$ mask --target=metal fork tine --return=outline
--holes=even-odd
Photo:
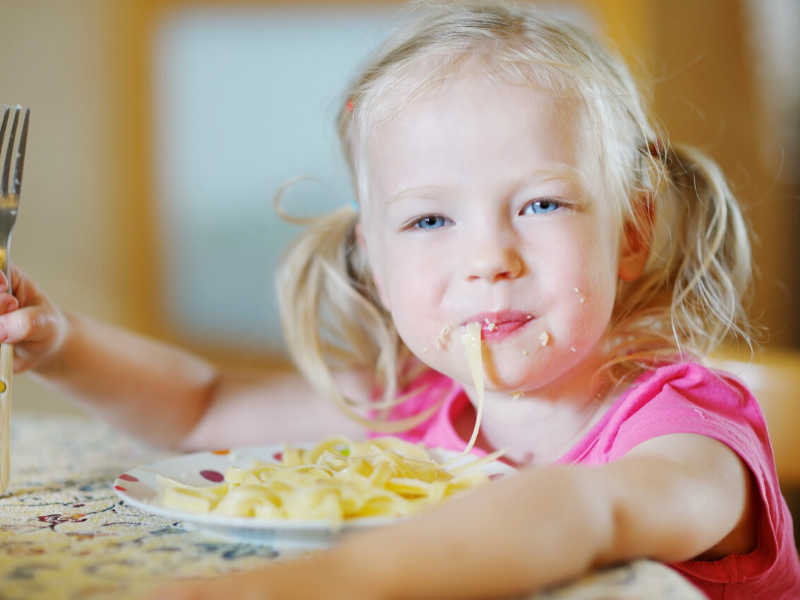
[[[7,152],[5,158],[5,162],[3,167],[2,180],[0,180],[0,196],[8,194],[8,187],[10,170],[11,158],[13,153],[14,143],[19,116],[20,108],[17,108],[15,112],[12,128],[10,133]]]
[[[5,109],[2,124],[0,127],[0,156],[2,156],[2,145],[4,140],[5,132],[7,125],[10,111],[10,107],[6,106]]]
[[[3,155],[3,142],[6,138],[6,125],[8,125],[8,115],[11,111],[11,107],[7,105],[3,115],[3,123],[0,127],[0,157],[4,156]],[[0,177],[0,197],[4,194],[2,183],[2,177]]]
[[[25,115],[20,136],[19,150],[18,150],[13,183],[12,195],[19,197],[21,191],[22,179],[24,164],[27,139],[30,109],[26,109]]]

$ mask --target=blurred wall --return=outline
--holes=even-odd
[[[665,51],[654,56],[657,79],[654,108],[674,139],[699,146],[707,151],[721,166],[741,202],[755,234],[756,292],[750,312],[755,324],[764,328],[766,345],[800,345],[800,321],[797,308],[800,297],[800,207],[797,194],[798,169],[797,117],[800,113],[800,97],[794,100],[794,115],[777,113],[773,101],[779,93],[791,91],[770,85],[771,70],[779,65],[766,64],[766,44],[777,40],[783,48],[782,60],[789,58],[800,17],[800,5],[794,0],[750,0],[739,2],[723,0],[655,2],[657,46]],[[785,8],[784,20],[795,24],[791,31],[777,27],[757,38],[754,18],[771,7]],[[800,77],[797,62],[800,57],[795,43],[794,70],[786,73],[785,84],[795,86]],[[794,130],[793,137],[785,134],[790,125]]]
[[[151,141],[149,47],[154,26],[170,7],[187,2],[139,0],[0,0],[0,102],[30,106],[32,113],[23,198],[11,253],[12,259],[32,274],[63,309],[80,311],[170,341],[181,341],[164,320],[153,287],[160,249],[155,246],[151,177],[148,160]],[[756,251],[761,276],[752,312],[774,337],[770,344],[800,345],[800,328],[794,307],[798,300],[798,212],[794,184],[780,173],[778,142],[768,134],[762,86],[758,79],[747,16],[742,4],[729,0],[584,0],[578,3],[594,14],[630,58],[635,70],[648,71],[658,79],[653,91],[657,114],[675,139],[703,146],[725,167],[744,201],[761,242]],[[14,379],[14,409],[67,409],[65,403],[24,375]],[[271,357],[221,355],[212,348],[195,348],[216,359],[268,364]]]

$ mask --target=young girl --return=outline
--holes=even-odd
[[[800,598],[800,572],[789,513],[780,495],[765,424],[754,397],[733,376],[704,368],[700,361],[729,333],[747,336],[741,300],[750,278],[750,251],[741,213],[716,166],[696,151],[671,145],[650,125],[642,99],[624,65],[580,28],[529,6],[434,4],[418,3],[343,98],[339,129],[357,193],[358,209],[344,208],[320,220],[293,245],[280,276],[287,341],[305,378],[220,371],[194,356],[57,309],[17,268],[11,271],[15,295],[1,295],[0,340],[16,344],[16,366],[59,388],[117,426],[158,443],[189,449],[315,439],[336,433],[362,438],[369,431],[388,431],[425,444],[463,450],[476,424],[478,397],[459,336],[468,323],[481,323],[486,390],[476,453],[504,448],[521,473],[395,526],[364,533],[310,559],[164,592],[159,598],[309,598],[344,599],[501,597],[541,588],[608,564],[646,556],[670,564],[712,598],[781,599]]]

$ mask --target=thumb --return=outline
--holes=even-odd
[[[44,311],[41,307],[35,306],[20,309],[8,314],[0,316],[0,342],[7,343],[15,345],[15,372],[25,370],[36,364],[40,360],[56,351],[61,342],[60,338],[64,328],[61,322],[64,318],[59,311]]]
[[[0,342],[16,344],[21,343],[32,343],[41,342],[54,335],[56,330],[56,315],[42,311],[39,307],[26,307],[4,315],[0,319]]]

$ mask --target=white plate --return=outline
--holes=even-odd
[[[358,528],[379,526],[397,522],[396,518],[376,517],[353,519],[345,522],[339,530],[334,530],[328,520],[264,520],[247,517],[234,517],[211,514],[197,514],[160,506],[158,502],[158,487],[156,481],[157,474],[190,486],[211,486],[223,481],[228,465],[251,468],[254,460],[260,462],[276,462],[280,460],[282,444],[226,450],[197,452],[155,462],[132,469],[121,475],[114,481],[114,490],[123,501],[150,513],[176,519],[189,524],[208,534],[233,541],[287,548],[322,548],[330,546],[336,536]],[[516,473],[515,469],[502,463],[495,462],[479,467],[494,480]],[[431,448],[428,453],[438,462],[457,456],[456,452]],[[460,464],[465,464],[476,457],[468,456]],[[309,448],[314,444],[295,444],[300,447]]]

